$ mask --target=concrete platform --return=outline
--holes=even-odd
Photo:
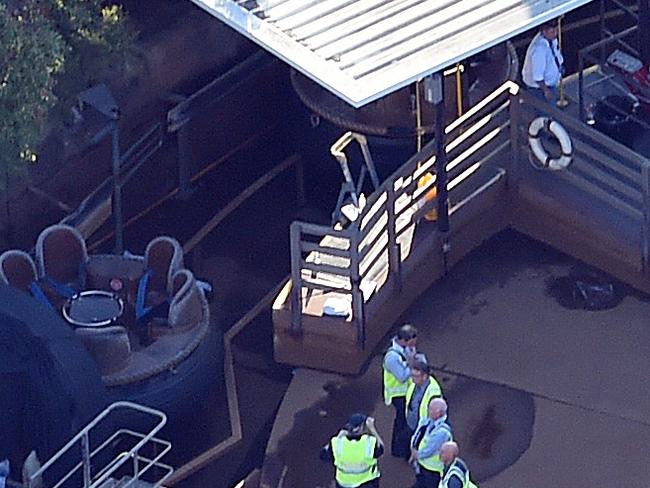
[[[650,476],[650,390],[649,385],[650,301],[621,287],[626,296],[616,308],[600,312],[564,309],[547,291],[547,284],[582,264],[514,232],[504,232],[462,260],[448,276],[427,290],[399,321],[412,321],[420,330],[420,349],[428,355],[450,404],[450,419],[463,455],[480,487],[613,486],[644,486]],[[279,410],[268,447],[260,487],[328,487],[334,470],[318,461],[318,448],[337,432],[350,412],[362,411],[376,416],[379,431],[389,443],[393,409],[383,405],[381,379],[381,350],[377,351],[364,374],[353,378],[298,368]],[[407,464],[386,455],[380,461],[383,487],[408,487],[414,478]]]

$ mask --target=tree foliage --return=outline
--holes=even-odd
[[[128,68],[128,54],[136,33],[130,28],[120,7],[116,5],[108,6],[102,0],[0,0],[0,166],[0,175],[4,175],[7,169],[18,170],[27,162],[37,162],[36,148],[54,119],[60,119],[62,114],[68,112],[77,94],[91,84],[121,76]]]

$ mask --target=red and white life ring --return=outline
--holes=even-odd
[[[537,117],[531,122],[528,132],[528,140],[533,155],[542,167],[555,171],[564,170],[571,164],[573,156],[573,147],[572,142],[567,132],[560,123],[547,117]],[[546,130],[558,140],[561,150],[561,155],[553,159],[544,147],[541,140],[540,135],[542,129]]]

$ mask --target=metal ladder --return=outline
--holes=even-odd
[[[110,405],[49,459],[42,467],[30,475],[24,480],[26,488],[34,488],[43,486],[44,474],[59,462],[65,454],[77,448],[81,449],[81,460],[57,481],[48,480],[47,488],[57,488],[68,486],[80,486],[84,488],[150,488],[159,487],[173,472],[173,468],[159,461],[171,448],[171,443],[154,437],[167,422],[167,417],[163,412],[127,401],[119,401]],[[91,446],[91,432],[103,421],[118,410],[127,412],[126,415],[144,415],[150,417],[156,424],[145,434],[126,428],[118,428],[95,448]],[[100,466],[95,461],[109,449],[113,449],[118,443],[128,443],[128,450],[124,450]],[[76,475],[83,480],[82,486],[72,478]]]

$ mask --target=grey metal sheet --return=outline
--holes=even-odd
[[[402,87],[582,5],[593,0],[191,0],[197,5],[283,59],[297,69],[357,108],[384,96]]]

